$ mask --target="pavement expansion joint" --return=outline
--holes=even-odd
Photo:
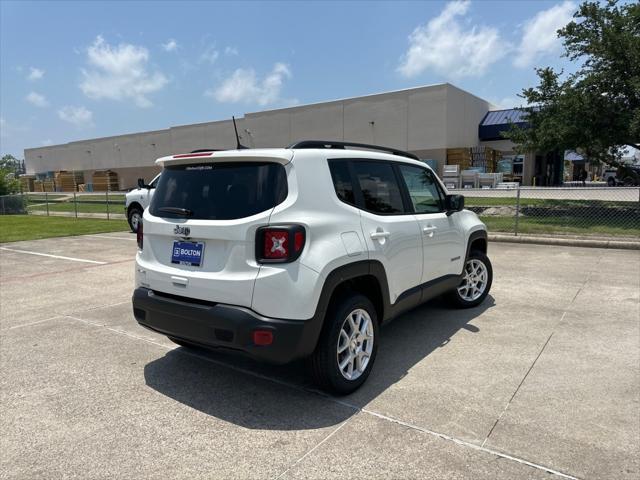
[[[524,465],[564,478],[572,480],[579,480],[578,478],[543,465],[496,450],[466,441],[449,435],[412,424],[350,403],[313,388],[298,385],[216,360],[195,352],[189,351],[183,348],[168,346],[140,336],[101,324],[70,315],[65,315],[64,317],[96,327],[103,328],[114,333],[119,334],[157,346],[161,348],[200,359],[222,367],[289,388],[320,396],[329,401],[354,410],[354,413],[363,413],[451,442],[463,447],[469,448]],[[281,474],[276,478],[279,478],[328,440],[344,426],[350,419],[340,425]]]

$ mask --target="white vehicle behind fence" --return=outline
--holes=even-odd
[[[132,190],[126,194],[125,209],[125,213],[132,232],[136,233],[144,211],[149,205],[153,196],[160,175],[157,175],[149,184],[145,184],[142,178],[138,179],[138,187]]]

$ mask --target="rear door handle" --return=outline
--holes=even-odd
[[[381,230],[377,230],[377,231],[371,233],[370,236],[373,239],[385,239],[389,237],[390,236],[390,232],[385,231]]]

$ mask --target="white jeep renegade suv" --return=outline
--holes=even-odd
[[[387,148],[340,142],[304,141],[283,149],[254,149],[202,152],[164,157],[156,161],[163,169],[150,207],[145,210],[139,234],[133,309],[136,320],[143,326],[161,333],[184,347],[227,347],[270,362],[281,363],[308,357],[315,380],[323,388],[341,394],[352,392],[366,380],[373,366],[380,338],[379,327],[397,315],[443,293],[458,307],[473,307],[485,300],[492,283],[492,267],[487,255],[487,229],[474,213],[463,209],[464,197],[449,194],[432,170],[411,154]]]

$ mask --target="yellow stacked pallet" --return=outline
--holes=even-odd
[[[83,183],[84,183],[84,176],[82,172],[68,171],[60,171],[55,173],[55,178],[56,184],[61,192],[70,192],[77,191],[77,185]]]
[[[31,175],[23,174],[24,175],[20,175],[19,180],[20,180],[21,188],[23,192],[31,192],[35,191],[35,175]]]
[[[472,164],[472,157],[470,148],[452,148],[447,150],[447,165],[460,165],[460,171],[468,169]]]
[[[119,191],[119,186],[118,177],[116,172],[109,170],[105,170],[103,171],[98,171],[94,172],[92,179],[93,185],[93,191]]]
[[[56,184],[54,179],[48,178],[42,182],[44,192],[55,192],[56,190]]]

